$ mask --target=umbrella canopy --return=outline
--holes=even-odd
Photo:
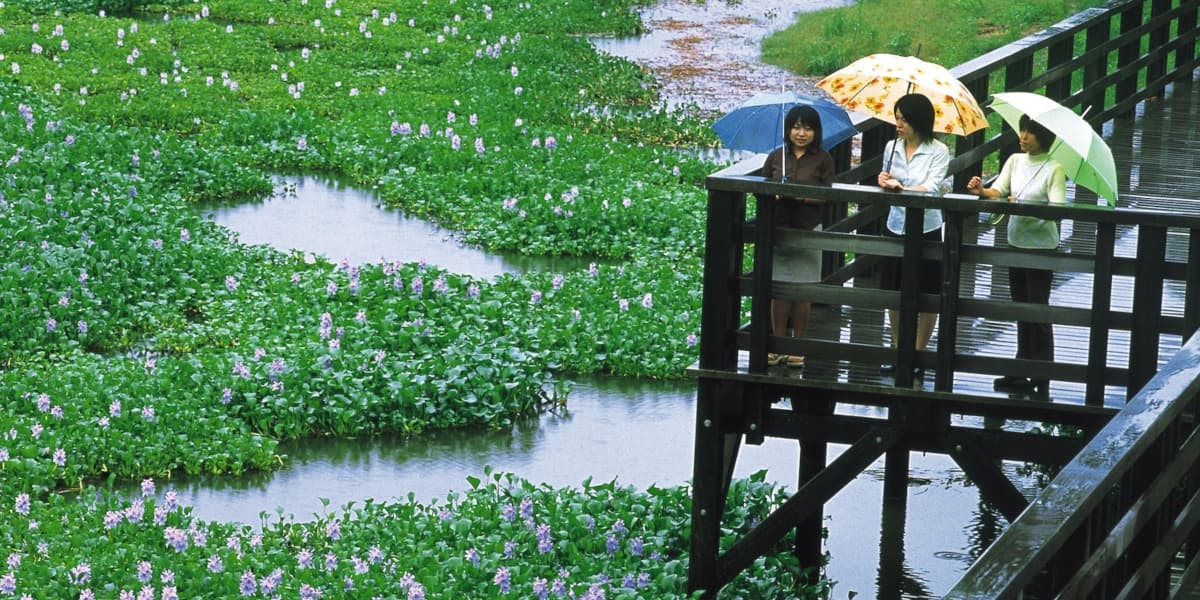
[[[895,123],[893,108],[897,99],[909,93],[918,93],[926,96],[932,103],[935,112],[934,131],[943,133],[965,135],[986,128],[987,122],[982,109],[968,89],[944,67],[915,57],[886,54],[873,54],[857,60],[819,81],[817,85],[847,109],[866,114],[889,123]]]
[[[806,105],[816,110],[821,122],[823,148],[829,149],[855,135],[857,131],[844,108],[826,99],[792,92],[779,92],[757,94],[716,121],[712,127],[727,148],[767,153],[783,144],[783,121],[788,112],[797,105]]]
[[[1085,119],[1070,109],[1042,95],[1024,92],[995,93],[989,107],[998,113],[1015,130],[1019,130],[1020,115],[1028,115],[1030,119],[1042,125],[1058,137],[1046,152],[1062,165],[1065,174],[1078,185],[1088,188],[1107,200],[1110,206],[1115,205],[1117,198],[1117,179],[1115,165],[1111,150],[1100,136]]]

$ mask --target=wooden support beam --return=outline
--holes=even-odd
[[[1110,327],[1111,299],[1113,275],[1111,262],[1103,257],[1114,255],[1115,245],[1115,224],[1107,223],[1098,223],[1095,246],[1096,248],[1092,300],[1092,318],[1089,341],[1087,386],[1085,394],[1085,403],[1091,406],[1103,406],[1104,399]]]
[[[1158,347],[1160,334],[1158,322],[1162,312],[1163,277],[1162,266],[1165,261],[1167,231],[1166,227],[1142,226],[1138,228],[1138,270],[1135,281],[1132,310],[1134,318],[1129,350],[1129,384],[1126,389],[1127,397],[1131,399],[1144,384],[1151,379],[1158,369]]]
[[[823,505],[883,453],[901,441],[903,437],[903,432],[886,428],[876,428],[846,450],[824,469],[805,484],[779,508],[730,548],[718,561],[713,582],[718,586],[722,586],[764,554],[790,530]]]
[[[997,508],[1011,524],[1025,510],[1029,502],[1004,473],[1000,467],[1000,458],[984,452],[969,439],[964,436],[951,436],[951,446],[950,455],[963,470],[967,477],[979,487],[983,499]]]

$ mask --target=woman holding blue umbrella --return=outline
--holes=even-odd
[[[825,185],[832,185],[835,173],[834,161],[828,152],[822,148],[822,124],[818,112],[810,106],[798,105],[789,110],[784,120],[783,145],[770,152],[760,172],[769,181]],[[798,249],[775,245],[772,267],[773,278],[778,281],[804,283],[821,281],[821,252],[814,249]],[[775,195],[774,226],[812,230],[820,228],[822,219],[821,201]],[[787,336],[789,320],[794,337],[803,336],[807,328],[812,303],[778,298],[772,299],[772,335]],[[770,354],[767,361],[772,365],[785,364],[790,367],[798,368],[804,366],[804,357]]]

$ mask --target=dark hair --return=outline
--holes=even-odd
[[[932,104],[928,98],[922,94],[910,93],[899,98],[895,103],[894,110],[901,113],[907,123],[923,142],[933,138],[934,111]]]
[[[810,106],[798,105],[790,109],[784,120],[783,140],[786,147],[791,149],[790,132],[797,122],[808,127],[813,130],[813,138],[809,148],[821,148],[822,138],[822,127],[818,112]]]
[[[1023,114],[1019,120],[1019,130],[1033,134],[1037,139],[1041,147],[1043,152],[1048,151],[1056,139],[1056,135],[1043,125],[1035,121],[1028,116]]]

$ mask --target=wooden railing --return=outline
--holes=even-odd
[[[949,414],[1014,414],[1038,407],[1050,421],[1081,411],[1106,418],[1106,387],[1123,388],[1130,401],[1108,437],[1097,437],[1091,453],[1081,454],[1036,510],[1032,508],[977,562],[954,597],[1019,597],[1027,589],[1073,598],[1075,589],[1107,598],[1117,582],[1133,591],[1162,589],[1164,556],[1195,555],[1200,536],[1192,534],[1199,442],[1194,442],[1198,342],[1194,337],[1160,373],[1162,341],[1169,335],[1181,346],[1200,326],[1200,216],[1098,206],[1090,191],[1075,189],[1073,206],[1049,207],[986,201],[954,192],[943,196],[884,192],[872,184],[881,169],[884,144],[896,134],[893,125],[859,117],[861,160],[854,166],[848,144],[834,150],[839,184],[821,187],[766,182],[754,172],[758,165],[737,165],[707,178],[708,204],[688,588],[711,597],[757,557],[771,551],[788,530],[796,531],[796,553],[806,565],[819,565],[822,505],[881,453],[887,453],[885,495],[904,496],[908,451],[927,448],[952,454],[1010,520],[1021,514],[1027,501],[994,465],[1001,459],[1029,460],[1044,447],[985,448],[990,438],[951,431]],[[1197,66],[1197,0],[1114,0],[950,70],[985,104],[991,91],[1037,91],[1081,111],[1096,128],[1134,112],[1139,102],[1158,95],[1173,81],[1192,78]],[[722,555],[720,519],[741,440],[758,443],[767,435],[797,439],[801,446],[800,491]],[[856,331],[829,339],[771,337],[769,305],[773,296],[873,311],[899,308],[898,351]],[[959,322],[967,319],[1038,322],[1088,330],[1083,360],[1031,361],[988,355],[958,337]],[[975,273],[1011,266],[1035,267],[1091,282],[1084,299],[1047,306],[1015,303],[974,292]],[[1012,375],[1081,383],[1087,406],[994,399],[952,394],[957,374]],[[1059,251],[1027,251],[978,241],[981,211],[1068,220],[1085,244],[1068,235]],[[821,357],[853,368],[894,362],[898,389],[771,376],[766,369],[767,352]],[[953,140],[953,191],[964,192],[967,179],[983,172],[985,159],[998,154],[1001,161],[1017,148],[1012,132],[1000,127]],[[940,259],[943,269],[939,294],[919,294],[915,269],[904,269],[899,293],[859,285],[881,256],[900,256],[910,266],[918,256]],[[827,281],[795,285],[772,281],[771,262],[775,243],[825,251]],[[817,198],[829,203],[823,232],[773,228],[773,200],[747,202],[756,194]],[[889,408],[886,423],[864,423],[833,413],[833,403],[865,402]],[[918,311],[940,314],[935,352],[913,351]],[[891,204],[907,208],[910,228],[901,239],[879,236],[880,222]],[[924,210],[942,210],[946,223],[942,242],[924,242],[917,230]],[[934,368],[936,393],[911,389],[913,366]],[[826,447],[856,432],[862,435],[843,454],[826,466]],[[790,395],[798,417],[786,419],[771,404]],[[1131,280],[1131,301],[1114,302],[1113,293]],[[1128,359],[1122,364],[1109,353],[1127,343]],[[1118,165],[1123,193],[1128,188],[1129,166]],[[1195,203],[1200,194],[1189,190],[1178,193]],[[1113,443],[1111,458],[1099,450]],[[1183,302],[1163,302],[1166,293]],[[1083,427],[1085,437],[1101,428]]]
[[[878,187],[843,184],[825,187],[767,182],[756,176],[716,175],[709,177],[709,225],[705,307],[700,368],[737,370],[737,351],[748,351],[750,373],[765,373],[767,352],[813,356],[855,364],[896,363],[896,385],[910,386],[912,366],[935,369],[935,389],[953,392],[956,373],[968,372],[1084,383],[1088,405],[1102,405],[1106,386],[1125,387],[1129,398],[1158,370],[1160,341],[1165,334],[1187,339],[1200,325],[1200,217],[1124,208],[1109,209],[1093,205],[1073,206],[1024,205],[957,194],[938,195],[882,192]],[[943,268],[941,294],[918,294],[915,269],[903,268],[901,292],[819,283],[799,284],[772,281],[770,259],[778,237],[778,244],[854,255],[853,264],[864,265],[881,256],[903,256],[906,267],[919,255],[941,261]],[[769,336],[771,297],[869,309],[899,308],[898,350],[850,339],[826,340]],[[961,317],[1007,322],[1020,321],[1088,328],[1089,337],[1086,360],[1049,362],[988,356],[958,344],[958,325]],[[1079,276],[1090,280],[1090,302],[1077,306],[1028,304],[964,293],[977,271],[993,272],[1011,265],[1051,270],[1061,277]],[[997,247],[972,241],[981,212],[1025,215],[1072,222],[1075,232],[1091,227],[1096,231],[1094,251],[1076,247],[1070,253]],[[859,208],[853,217],[822,232],[759,226],[771,218],[775,194],[819,199],[831,203],[855,203]],[[908,207],[911,228],[902,239],[866,234],[852,228],[868,225],[887,209],[891,205]],[[916,313],[931,312],[940,314],[935,352],[914,351]],[[942,243],[921,240],[922,210],[941,209],[946,224]],[[1128,331],[1128,363],[1114,366],[1109,354],[1114,332]],[[1114,280],[1132,277],[1132,306],[1114,306]],[[1173,282],[1172,289],[1183,292],[1182,311],[1163,309],[1164,286]],[[1185,254],[1169,253],[1167,241],[1171,230],[1185,234],[1190,241]],[[1137,239],[1132,256],[1117,252],[1117,239]],[[762,195],[756,203],[757,221],[747,221],[747,195]],[[751,298],[750,322],[741,321],[742,296]],[[744,271],[742,249],[752,244],[752,269]]]
[[[970,568],[945,598],[957,599],[1008,598],[1163,598],[1187,595],[1200,581],[1200,437],[1195,416],[1200,405],[1200,334],[1189,341],[1159,373],[1102,429]],[[1184,565],[1176,575],[1171,574],[1175,563]]]

